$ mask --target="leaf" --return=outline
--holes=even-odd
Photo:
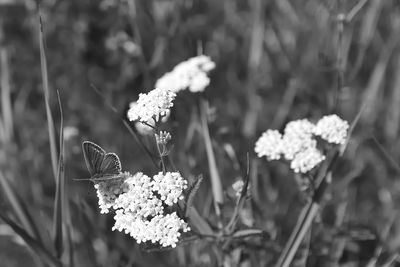
[[[208,104],[205,99],[202,99],[200,106],[201,123],[202,127],[203,136],[205,144],[207,156],[210,175],[213,195],[215,203],[215,207],[217,215],[220,216],[220,211],[218,205],[223,203],[223,194],[222,185],[217,166],[215,157],[212,146],[207,120],[207,106]]]
[[[205,235],[212,236],[214,235],[214,233],[212,229],[208,223],[200,216],[196,209],[192,208],[189,208],[188,211],[188,216],[190,221],[190,225],[194,227],[201,235]]]
[[[13,221],[4,215],[5,214],[0,213],[0,218],[14,230],[16,234],[18,234],[26,243],[36,254],[44,263],[50,266],[57,266],[62,267],[62,263],[55,258],[47,249],[43,247],[41,243],[36,240],[31,236],[22,228],[19,226]]]
[[[40,10],[38,11],[39,29],[39,36],[40,54],[41,70],[43,86],[44,97],[46,110],[47,123],[49,136],[52,168],[53,168],[54,180],[57,176],[57,158],[56,137],[54,123],[51,111],[50,106],[49,100],[50,96],[48,81],[48,74],[46,57],[45,50],[45,46],[43,34],[43,27],[42,20],[40,14]]]
[[[185,208],[185,216],[188,216],[188,210],[193,204],[194,198],[197,192],[198,191],[203,180],[203,176],[201,174],[194,182],[188,190],[186,203]]]

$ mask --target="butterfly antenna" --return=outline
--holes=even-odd
[[[93,181],[93,179],[91,178],[81,178],[77,179],[75,178],[71,180],[76,181]]]

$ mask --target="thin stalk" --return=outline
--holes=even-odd
[[[1,64],[0,68],[1,72],[0,75],[1,79],[0,83],[1,87],[1,100],[3,116],[4,135],[5,143],[10,142],[13,134],[13,118],[11,101],[10,92],[11,94],[10,85],[10,76],[9,69],[8,52],[5,47],[0,47],[0,58]]]
[[[222,229],[221,211],[219,205],[223,203],[223,193],[221,181],[218,170],[210,136],[209,131],[207,120],[207,103],[205,99],[200,99],[200,116],[203,136],[205,144],[210,174],[212,190],[214,201],[214,205],[215,211],[219,220],[218,224]]]
[[[161,151],[159,144],[157,140],[157,134],[155,134],[155,137],[157,150],[159,154],[160,159],[162,167],[163,174],[165,175],[166,171],[166,169],[164,159],[164,151]]]
[[[309,229],[314,219],[317,214],[320,204],[331,181],[331,170],[337,159],[339,155],[339,151],[335,151],[330,162],[324,166],[319,175],[322,178],[318,178],[314,179],[317,181],[321,180],[316,189],[310,203],[304,208],[288,241],[275,266],[278,267],[288,267],[292,261],[295,254],[305,235]]]
[[[50,145],[51,159],[52,166],[54,179],[57,180],[58,168],[58,156],[56,144],[56,136],[53,119],[50,107],[50,96],[48,80],[48,72],[46,56],[45,51],[45,47],[43,33],[43,25],[39,9],[38,18],[39,22],[38,27],[39,25],[39,33],[40,55],[41,68],[43,87],[44,95],[46,111],[47,120],[49,136]]]
[[[58,168],[58,175],[56,178],[56,192],[54,201],[53,224],[53,237],[54,247],[58,258],[61,258],[62,254],[64,250],[64,239],[63,241],[64,234],[63,227],[65,219],[64,215],[66,211],[64,210],[65,206],[65,187],[64,150],[64,142],[63,127],[64,123],[63,118],[63,112],[59,93],[57,90],[58,101],[60,112],[60,138],[59,142],[60,150]]]
[[[127,1],[128,5],[128,13],[130,18],[130,22],[131,28],[134,34],[134,41],[140,48],[139,59],[139,63],[141,66],[144,78],[144,85],[146,88],[150,88],[151,84],[150,75],[147,61],[146,60],[143,49],[143,40],[142,40],[138,22],[138,17],[137,13],[138,8],[136,2],[136,0],[129,0],[131,1]]]
[[[336,69],[337,67],[337,89],[336,87],[335,93],[333,109],[334,113],[338,108],[338,106],[340,95],[343,89],[344,83],[344,76],[345,68],[343,60],[344,56],[344,40],[343,42],[344,27],[346,18],[345,14],[341,13],[337,15],[337,31],[338,35],[337,52],[336,65],[337,63]]]
[[[360,0],[347,15],[346,20],[347,22],[351,22],[355,17],[358,14],[368,1],[369,0]]]

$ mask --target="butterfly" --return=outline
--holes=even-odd
[[[87,168],[88,168],[91,178],[87,179],[79,179],[82,180],[90,180],[94,182],[119,178],[122,178],[121,174],[121,165],[119,157],[114,153],[106,153],[105,150],[98,145],[92,142],[88,141],[84,141],[82,144],[83,153]]]

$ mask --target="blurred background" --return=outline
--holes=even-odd
[[[234,244],[226,253],[238,253],[238,260],[229,266],[271,266],[288,238],[303,203],[293,175],[285,163],[257,159],[253,152],[256,139],[268,128],[282,130],[288,121],[303,118],[315,121],[324,115],[334,113],[351,122],[364,107],[346,152],[333,173],[333,183],[324,201],[323,208],[309,235],[307,266],[364,266],[379,255],[377,266],[400,266],[396,261],[400,242],[400,223],[398,216],[400,193],[399,167],[400,157],[400,2],[369,0],[344,1],[292,0],[175,0],[42,0],[40,4],[47,60],[50,95],[49,101],[58,135],[60,124],[60,114],[57,98],[58,89],[63,110],[66,194],[70,210],[68,216],[76,266],[216,266],[217,261],[213,246],[207,241],[199,240],[185,244],[173,250],[158,252],[142,252],[130,237],[110,230],[113,224],[112,215],[99,215],[96,194],[91,183],[73,181],[88,176],[81,149],[81,141],[90,140],[119,155],[124,170],[152,173],[158,171],[122,122],[130,102],[136,100],[139,93],[152,90],[157,79],[180,62],[201,53],[210,56],[217,68],[211,73],[211,83],[203,95],[209,102],[209,126],[219,171],[227,198],[223,211],[229,218],[234,202],[231,184],[242,177],[248,152],[251,160],[251,199],[241,223],[262,229],[269,233],[267,238],[244,244]],[[46,236],[51,232],[56,183],[52,171],[40,59],[37,3],[32,0],[0,0],[0,71],[1,107],[0,178],[8,181],[35,222]],[[206,154],[199,124],[196,95],[184,92],[176,99],[171,119],[165,127],[172,132],[174,147],[171,155],[175,166],[189,180],[201,173],[205,178],[194,204],[211,225],[215,225]],[[3,266],[42,266],[36,256],[5,222],[0,221],[0,258]],[[22,224],[11,203],[3,182],[0,191],[0,208],[18,223]],[[152,149],[152,137],[141,136],[141,141]]]

